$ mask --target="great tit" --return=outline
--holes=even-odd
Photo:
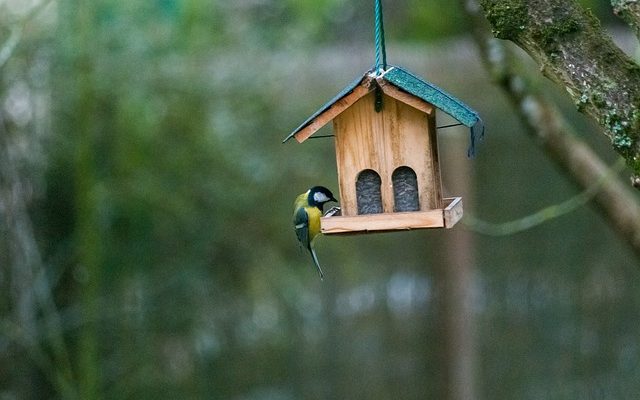
[[[311,254],[314,263],[318,271],[320,278],[323,279],[323,273],[317,258],[313,245],[313,241],[320,232],[320,219],[323,213],[323,208],[324,204],[331,201],[337,202],[330,190],[321,186],[314,186],[304,193],[300,194],[296,199],[294,203],[293,222],[297,238],[301,245],[307,248]]]

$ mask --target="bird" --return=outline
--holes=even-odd
[[[320,219],[323,214],[323,207],[326,202],[337,202],[330,190],[322,186],[314,186],[302,194],[298,195],[294,203],[293,222],[297,238],[301,245],[305,247],[311,254],[314,263],[316,267],[321,280],[323,280],[324,276],[315,252],[313,245],[314,240],[320,232]]]

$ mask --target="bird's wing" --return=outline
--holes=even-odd
[[[309,218],[307,213],[305,209],[301,207],[297,211],[294,215],[294,225],[296,234],[299,241],[305,248],[310,249],[309,226]]]

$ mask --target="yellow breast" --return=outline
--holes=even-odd
[[[305,211],[306,210],[309,217],[309,239],[312,241],[320,232],[321,228],[320,223],[320,219],[323,213],[316,207],[305,207]]]
[[[320,217],[322,216],[322,212],[316,207],[312,207],[308,205],[308,197],[309,191],[305,192],[297,197],[294,203],[294,219],[297,210],[301,207],[304,208],[307,213],[308,217],[308,221],[309,239],[311,242],[320,232]]]

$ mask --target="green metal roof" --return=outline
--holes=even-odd
[[[484,137],[484,125],[478,114],[460,100],[434,85],[399,67],[392,66],[375,78],[383,80],[408,93],[432,105],[446,113],[464,125],[470,128],[470,143],[468,155],[474,156],[476,139]],[[363,77],[359,78],[350,84],[306,120],[288,136],[282,142],[287,141],[307,126],[320,115],[326,111],[335,103],[350,93],[365,79],[374,72],[368,70]]]

